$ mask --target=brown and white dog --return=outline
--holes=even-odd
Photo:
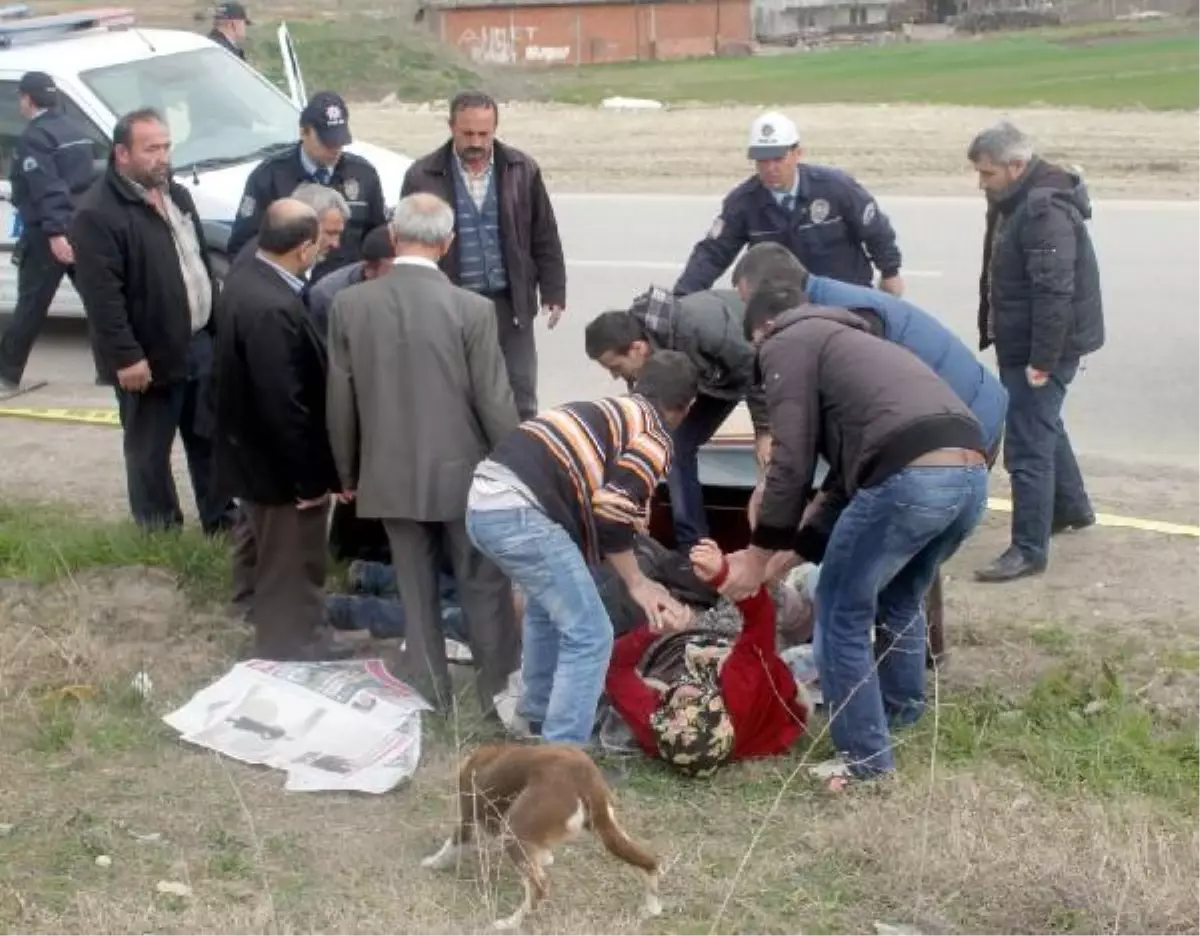
[[[476,749],[462,764],[459,774],[459,825],[438,852],[422,860],[423,868],[443,869],[454,866],[479,830],[506,839],[506,852],[524,877],[525,900],[511,916],[494,921],[496,929],[513,929],[547,896],[549,884],[546,868],[553,862],[552,848],[577,836],[583,828],[590,828],[613,855],[638,869],[644,877],[645,891],[642,914],[655,917],[663,912],[658,894],[659,858],[629,838],[616,821],[613,795],[599,769],[587,754],[576,748],[552,745],[493,744]]]

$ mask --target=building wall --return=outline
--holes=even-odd
[[[541,6],[500,6],[484,8],[443,8],[438,11],[436,28],[443,42],[455,44],[482,65],[569,65],[711,56],[726,42],[748,42],[751,38],[751,0],[696,0],[692,2],[630,4],[626,3]]]

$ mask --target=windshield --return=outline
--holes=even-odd
[[[260,157],[265,148],[294,143],[298,137],[299,113],[290,101],[272,88],[263,78],[221,49],[215,47],[162,56],[85,71],[79,77],[113,114],[120,115],[145,107],[153,107],[166,117],[173,139],[172,163],[176,168],[204,162],[231,163]]]

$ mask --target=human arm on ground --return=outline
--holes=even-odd
[[[606,675],[605,688],[610,702],[634,734],[640,746],[652,756],[657,756],[657,740],[650,726],[650,717],[660,704],[660,694],[647,684],[636,667],[646,651],[658,636],[645,627],[640,627],[616,639]]]

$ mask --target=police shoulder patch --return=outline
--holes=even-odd
[[[22,171],[26,173],[34,171],[38,168],[38,164],[36,158],[32,156],[26,156],[22,164]]]
[[[255,199],[249,195],[245,195],[240,203],[238,213],[240,217],[249,217],[253,215],[256,205]]]
[[[864,207],[862,215],[862,226],[868,226],[877,218],[878,212],[876,203],[872,200]]]
[[[718,216],[714,221],[709,230],[708,234],[708,238],[713,239],[719,238],[723,232],[724,228],[724,220],[722,216]]]

